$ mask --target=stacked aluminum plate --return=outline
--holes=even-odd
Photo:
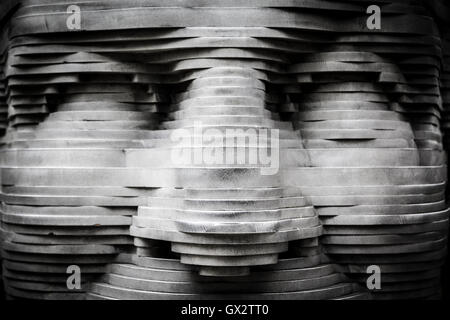
[[[422,1],[378,0],[382,13],[382,29],[370,30],[366,24],[369,1],[237,0],[129,0],[88,1],[12,0],[1,3],[0,80],[0,130],[5,130],[0,153],[1,175],[1,224],[3,277],[9,298],[58,299],[327,299],[398,298],[437,298],[440,293],[440,269],[447,251],[448,210],[445,202],[446,162],[440,125],[442,111],[447,105],[447,75],[441,72],[443,48],[434,18]],[[381,289],[370,292],[365,289],[369,266],[375,265],[381,269]],[[82,289],[72,290],[66,285],[68,266],[79,266],[82,273]]]

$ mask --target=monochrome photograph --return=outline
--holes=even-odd
[[[447,161],[450,144],[450,1],[441,0],[0,0],[0,283],[2,304],[12,300],[147,300],[184,301],[176,311],[179,316],[268,315],[275,301],[326,300],[436,300],[448,300],[448,264],[449,199]]]

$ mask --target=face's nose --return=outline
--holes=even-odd
[[[142,150],[142,155],[136,154],[134,159],[151,158],[160,152],[164,152],[165,164],[176,168],[183,192],[172,192],[164,197],[149,200],[148,206],[141,206],[137,216],[133,218],[132,235],[141,238],[164,240],[172,243],[171,249],[180,255],[181,262],[199,267],[200,276],[237,276],[248,275],[251,267],[278,263],[278,254],[288,250],[288,241],[315,238],[320,234],[321,229],[318,218],[302,196],[284,185],[280,159],[286,157],[283,166],[305,165],[308,159],[290,122],[280,120],[277,110],[282,94],[266,90],[266,83],[270,83],[267,73],[245,65],[245,60],[223,58],[214,60],[213,66],[208,67],[209,61],[199,70],[192,70],[189,74],[190,79],[179,83],[172,88],[172,101],[166,121],[161,122],[160,129],[170,131],[171,140],[164,149]],[[184,66],[192,65],[199,68],[200,61],[185,61]]]

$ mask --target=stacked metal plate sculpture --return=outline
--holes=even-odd
[[[442,21],[449,18],[442,9],[439,17],[425,1],[379,0],[381,28],[369,27],[371,1],[237,0],[129,0],[87,1],[11,0],[0,3],[0,128],[3,134],[0,153],[1,175],[1,224],[3,279],[8,298],[57,299],[372,299],[438,298],[440,294],[440,269],[447,253],[448,213],[445,197],[447,174],[441,122],[447,128],[449,50]],[[381,287],[370,291],[366,285],[371,265],[381,270]],[[68,271],[75,266],[81,270],[82,287],[74,289],[67,285]]]

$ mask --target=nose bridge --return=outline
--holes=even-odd
[[[248,67],[241,67],[225,66],[223,67],[215,67],[200,71],[196,77],[189,83],[184,91],[175,93],[172,107],[178,111],[173,115],[179,119],[184,119],[188,123],[193,120],[197,120],[206,124],[211,120],[229,117],[233,117],[237,120],[246,118],[247,122],[241,125],[252,125],[256,127],[261,127],[265,124],[259,121],[266,119],[270,120],[272,115],[270,111],[266,109],[266,95],[265,84],[260,78],[265,74]],[[233,123],[232,118],[228,118],[228,124],[232,126],[238,123]]]

